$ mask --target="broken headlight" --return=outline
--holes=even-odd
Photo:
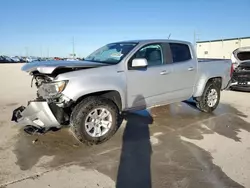
[[[54,97],[61,93],[65,88],[67,84],[67,81],[55,81],[57,82],[43,83],[41,87],[40,89],[39,87],[39,92],[41,96],[46,97],[44,98]]]

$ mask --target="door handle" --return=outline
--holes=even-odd
[[[190,67],[189,66],[188,71],[193,71],[194,69],[194,67]]]
[[[161,75],[165,75],[170,73],[170,71],[167,71],[165,70],[160,73]]]

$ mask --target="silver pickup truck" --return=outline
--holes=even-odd
[[[30,73],[33,77],[37,90],[37,98],[28,102],[28,107],[22,106],[14,110],[12,120],[18,122],[24,129],[27,133],[44,133],[52,129],[59,129],[63,126],[70,126],[74,136],[82,142],[90,144],[99,144],[109,139],[116,131],[119,126],[120,118],[125,111],[143,110],[151,107],[184,101],[193,98],[199,110],[209,113],[215,110],[220,100],[220,92],[227,87],[230,79],[231,60],[213,60],[215,61],[204,60],[198,61],[194,50],[190,42],[171,40],[136,40],[134,41],[126,41],[107,44],[86,57],[84,61],[60,61],[34,62],[26,64],[22,67],[22,70]]]

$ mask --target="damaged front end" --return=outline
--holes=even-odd
[[[23,127],[26,132],[30,134],[39,133],[44,133],[50,130],[59,129],[64,125],[69,124],[69,114],[70,108],[69,108],[72,103],[72,101],[63,95],[62,92],[66,86],[68,81],[54,81],[54,78],[48,75],[41,74],[37,72],[32,73],[32,77],[33,75],[32,84],[35,80],[35,84],[37,88],[37,97],[35,100],[29,101],[27,107],[22,106],[18,108],[13,111],[12,120],[18,123],[22,127]]]
[[[47,132],[48,130],[61,128],[64,125],[69,125],[69,117],[71,113],[74,102],[63,94],[65,87],[69,84],[69,80],[58,80],[58,75],[74,71],[93,68],[103,66],[107,66],[108,64],[86,61],[42,61],[40,62],[34,62],[25,64],[22,68],[22,71],[28,72],[32,77],[33,75],[31,86],[32,86],[34,82],[37,89],[37,98],[33,100],[28,103],[27,107],[22,106],[14,110],[12,120],[24,127],[27,132],[32,133],[40,132],[41,133]]]
[[[232,75],[232,82],[230,87],[232,88],[230,89],[237,90],[246,91],[250,91],[250,61],[244,61],[246,62],[241,62],[235,69]]]

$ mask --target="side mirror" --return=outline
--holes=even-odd
[[[132,63],[132,67],[139,68],[147,67],[148,65],[148,63],[146,59],[144,58],[137,58],[133,60]]]

